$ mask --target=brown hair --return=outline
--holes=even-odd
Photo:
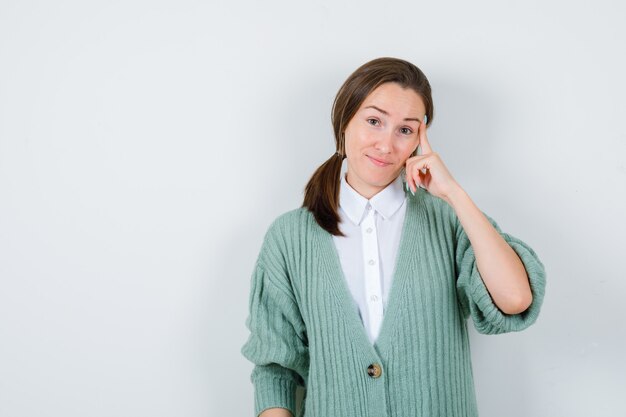
[[[340,218],[338,213],[340,180],[342,162],[345,157],[345,143],[344,131],[351,120],[369,94],[383,83],[394,82],[405,88],[412,88],[422,99],[426,108],[427,126],[432,123],[434,111],[430,85],[426,77],[420,69],[411,63],[401,59],[385,57],[375,59],[364,64],[352,73],[338,91],[333,104],[331,115],[336,145],[336,152],[315,171],[305,188],[303,206],[309,209],[320,226],[333,235],[344,236],[338,226]]]

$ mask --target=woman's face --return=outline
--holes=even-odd
[[[368,199],[372,197],[397,178],[407,160],[419,145],[418,130],[426,112],[424,103],[420,96],[412,89],[405,89],[396,83],[386,83],[373,90],[364,101],[345,129],[345,146],[347,161],[347,182],[360,194]]]

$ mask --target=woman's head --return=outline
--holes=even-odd
[[[365,198],[370,199],[398,177],[408,159],[416,150],[419,144],[418,133],[426,112],[423,100],[413,89],[405,88],[394,82],[387,82],[374,89],[365,99],[342,133],[347,165],[347,183]]]
[[[339,90],[335,98],[332,109],[332,121],[336,144],[336,149],[339,155],[345,156],[343,135],[347,126],[369,95],[381,85],[387,83],[395,83],[404,88],[413,90],[422,100],[427,118],[427,126],[433,121],[434,110],[430,84],[421,70],[411,63],[401,59],[384,57],[372,60],[364,64],[356,70],[348,77]]]
[[[351,74],[338,91],[332,109],[332,121],[336,144],[336,153],[317,169],[305,189],[304,206],[312,212],[318,224],[333,235],[342,235],[338,226],[339,189],[342,160],[348,158],[348,182],[368,198],[393,181],[401,171],[407,158],[416,152],[419,143],[417,131],[425,116],[429,126],[433,119],[433,105],[430,85],[426,77],[415,65],[397,58],[378,58],[363,65]]]

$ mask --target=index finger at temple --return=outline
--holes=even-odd
[[[419,127],[420,131],[420,144],[422,151],[422,155],[432,153],[432,149],[428,141],[427,135],[426,132],[426,123],[422,122]]]

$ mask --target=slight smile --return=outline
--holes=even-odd
[[[391,165],[391,163],[380,160],[372,157],[368,155],[366,155],[370,160],[371,162],[377,166],[381,167],[385,167],[386,166]]]

